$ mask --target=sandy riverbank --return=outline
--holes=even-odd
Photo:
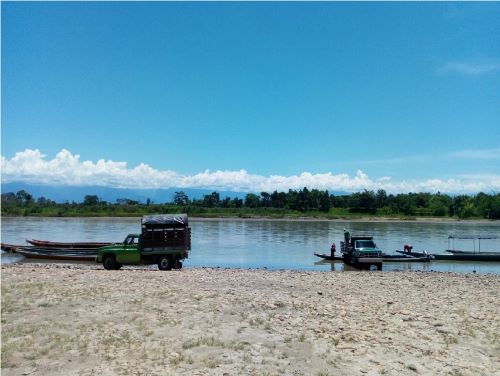
[[[86,265],[25,264],[2,266],[2,375],[324,375],[500,375],[500,276],[432,273],[317,272],[199,269],[163,272],[152,269],[125,268],[119,271],[104,271],[101,267]]]

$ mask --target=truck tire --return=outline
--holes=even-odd
[[[172,257],[166,256],[161,256],[158,260],[158,266],[159,270],[171,270],[173,267],[174,262]]]
[[[114,255],[105,255],[103,259],[103,265],[106,270],[117,270],[117,264]]]

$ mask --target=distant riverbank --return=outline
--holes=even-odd
[[[476,224],[484,223],[493,224],[498,223],[500,226],[500,220],[480,219],[464,219],[448,217],[413,217],[409,218],[401,217],[365,216],[353,218],[331,218],[315,216],[285,217],[276,218],[276,217],[257,216],[245,217],[230,217],[226,216],[216,217],[217,216],[205,217],[191,216],[190,219],[202,221],[205,220],[233,220],[256,221],[268,220],[271,221],[310,221],[351,222],[387,222],[398,223],[413,222],[411,221],[422,223],[467,223]]]
[[[201,215],[190,215],[188,218],[198,220],[234,220],[257,221],[267,220],[272,221],[322,221],[343,222],[347,221],[352,222],[391,222],[395,223],[402,222],[439,223],[500,223],[500,220],[479,218],[467,219],[463,219],[456,217],[429,217],[399,216],[359,215],[335,216],[317,215],[317,213],[309,215],[253,215],[246,213],[244,215],[217,213],[219,214]],[[102,215],[94,213],[89,213],[73,215],[26,215],[6,214],[2,213],[0,217],[23,218],[21,217],[42,218],[136,218],[148,215],[161,214],[157,213],[139,212],[141,213],[127,213],[127,215]],[[176,214],[169,211],[168,214]]]
[[[222,198],[217,191],[198,199],[191,199],[182,192],[177,192],[172,202],[154,203],[149,200],[145,203],[128,199],[117,199],[115,203],[102,200],[96,195],[85,195],[83,202],[73,202],[57,203],[47,198],[41,197],[35,200],[33,196],[25,191],[2,193],[2,216],[81,217],[116,217],[139,216],[158,213],[186,213],[191,217],[234,217],[283,218],[289,219],[298,218],[317,218],[347,220],[354,220],[367,218],[375,218],[403,220],[414,220],[418,218],[482,219],[500,219],[500,194],[491,195],[480,193],[474,196],[450,196],[438,193],[434,194],[428,193],[388,194],[382,190],[375,192],[367,191],[338,196],[329,194],[328,191],[309,190],[305,188],[299,191],[279,192],[254,194],[249,192],[245,198]]]

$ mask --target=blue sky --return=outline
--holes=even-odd
[[[304,187],[348,191],[383,188],[390,191],[433,191],[470,192],[500,190],[500,3],[295,3],[254,3],[86,2],[82,3],[42,2],[2,2],[2,181],[71,185],[93,184],[113,186],[166,187],[178,186],[223,189],[267,191]]]

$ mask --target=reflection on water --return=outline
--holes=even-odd
[[[9,253],[2,251],[1,256],[1,264],[12,264],[23,260],[25,258],[21,255],[13,253]]]
[[[258,220],[202,220],[190,219],[192,230],[192,250],[189,258],[184,262],[184,267],[217,267],[287,269],[334,271],[349,270],[340,262],[321,262],[312,252],[329,253],[330,246],[334,241],[339,249],[339,243],[343,236],[343,229],[347,228],[353,233],[368,233],[373,235],[379,248],[390,254],[402,249],[405,243],[411,243],[416,251],[426,250],[432,253],[441,253],[448,248],[448,238],[449,234],[490,235],[499,235],[500,222],[465,223],[461,222],[430,223],[410,222],[376,222]],[[140,218],[2,218],[2,242],[13,244],[25,244],[25,240],[30,238],[68,242],[75,241],[122,241],[128,233],[140,232]],[[500,263],[456,262],[435,262],[428,263],[384,263],[384,270],[441,271],[456,272],[500,273]],[[498,240],[490,244],[482,243],[480,249],[500,251],[500,245]],[[468,245],[463,243],[460,248],[467,249]],[[469,247],[472,251],[472,242]]]

